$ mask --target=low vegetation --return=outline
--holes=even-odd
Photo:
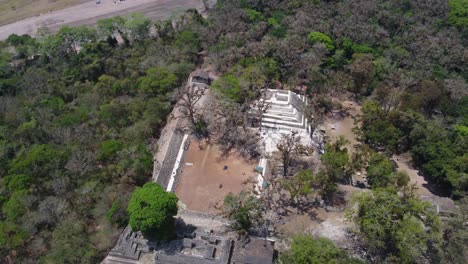
[[[350,257],[346,252],[339,248],[330,240],[326,238],[317,237],[317,238],[305,235],[299,235],[295,237],[294,236],[290,250],[283,253],[280,257],[280,263],[294,263],[298,264],[321,263],[332,264],[330,263],[341,264],[357,264],[364,263],[363,261]]]

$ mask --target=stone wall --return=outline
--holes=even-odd
[[[184,135],[183,131],[176,130],[173,134],[170,141],[165,157],[157,173],[156,182],[160,184],[164,188],[166,188],[169,182],[180,147],[183,140]]]

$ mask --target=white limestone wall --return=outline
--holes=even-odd
[[[302,144],[308,146],[312,146],[313,143],[311,137],[312,135],[310,125],[303,112],[307,106],[307,102],[305,97],[290,91],[278,90],[269,90],[268,92],[273,95],[270,98],[266,99],[266,103],[270,104],[270,108],[263,114],[262,121],[262,131],[261,135],[263,140],[265,150],[268,154],[277,151],[277,145],[280,141],[282,137],[282,134],[291,134],[294,130],[301,138]]]

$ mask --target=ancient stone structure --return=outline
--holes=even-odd
[[[142,254],[147,253],[153,250],[156,246],[155,242],[151,242],[144,238],[141,232],[136,232],[132,231],[131,227],[127,226],[122,232],[116,245],[109,253],[107,257],[100,264],[113,264],[117,263],[126,264],[137,264]]]
[[[315,146],[320,148],[323,143],[323,136],[320,138],[320,131],[311,128],[310,121],[305,115],[304,112],[308,104],[306,97],[290,91],[282,90],[270,90],[272,89],[266,91],[265,95],[261,102],[264,106],[264,110],[262,114],[261,123],[261,135],[263,140],[264,148],[266,153],[271,153],[277,150],[277,143],[281,140],[282,134],[289,134],[295,131],[301,138],[302,144],[306,146]]]
[[[171,241],[160,246],[156,251],[153,264],[174,264],[178,263],[183,264],[187,263],[200,264],[228,264],[232,246],[232,241],[228,238],[198,231],[196,231],[181,239]]]
[[[203,85],[210,86],[213,80],[209,75],[208,73],[202,70],[195,70],[191,75],[191,82],[194,84],[199,85]]]
[[[174,240],[160,246],[156,251],[153,264],[247,264],[262,264],[273,263],[274,249],[274,242],[272,241],[256,237],[250,237],[246,239],[235,241],[226,237],[200,231],[196,231],[181,239]]]

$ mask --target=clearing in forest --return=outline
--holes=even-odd
[[[185,205],[187,210],[200,211],[210,213],[217,213],[216,205],[221,205],[224,198],[229,192],[238,193],[243,190],[247,190],[250,185],[244,183],[253,180],[256,175],[255,168],[258,164],[258,160],[248,161],[233,152],[227,156],[223,156],[222,151],[215,145],[205,143],[201,149],[197,141],[192,141],[189,148],[185,154],[185,158],[181,166],[182,170],[177,184],[175,193],[181,202]]]

